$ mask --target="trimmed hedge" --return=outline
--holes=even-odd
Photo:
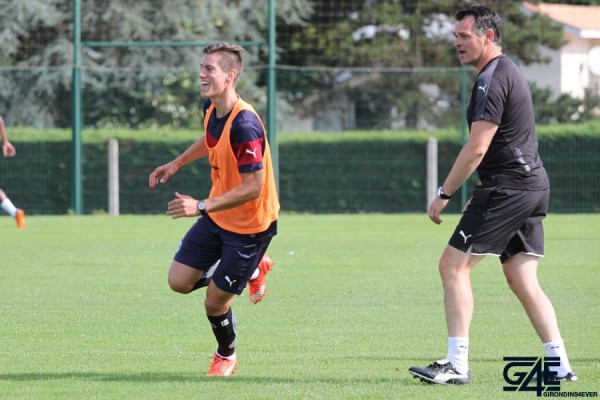
[[[426,139],[411,137],[404,139],[388,134],[383,136],[367,135],[349,138],[345,135],[328,135],[326,140],[288,137],[279,144],[279,185],[282,210],[293,212],[338,213],[379,212],[383,213],[422,212],[426,211]],[[209,166],[205,160],[186,166],[166,184],[153,191],[147,188],[148,175],[157,166],[171,160],[191,144],[194,139],[188,136],[170,140],[134,140],[130,138],[120,140],[120,212],[126,214],[162,213],[175,191],[197,197],[207,196],[210,187]],[[18,151],[18,157],[0,159],[0,167],[3,172],[0,184],[18,206],[27,210],[28,214],[66,214],[71,206],[71,141],[47,141],[13,141]],[[600,212],[600,136],[585,134],[572,135],[550,134],[540,136],[540,153],[548,171],[552,186],[550,212]],[[107,143],[98,139],[83,145],[84,213],[106,212],[108,207],[108,182]],[[462,146],[457,140],[444,138],[439,140],[439,179],[444,179]],[[460,212],[460,201],[452,201],[447,212]],[[474,179],[467,184],[470,189],[475,183]]]

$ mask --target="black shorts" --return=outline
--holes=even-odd
[[[451,246],[464,252],[470,251],[474,255],[497,255],[503,263],[512,256],[520,252],[540,257],[544,256],[544,234],[542,222],[547,213],[549,198],[549,189],[534,191],[510,189],[498,186],[491,187],[476,187],[470,202],[449,241]]]
[[[204,216],[199,218],[183,238],[174,256],[174,260],[187,266],[201,270],[206,271],[220,259],[219,267],[215,270],[212,279],[218,288],[237,295],[241,294],[265,253],[272,238],[277,232],[277,221],[273,222],[266,231],[255,234],[238,234],[222,229],[208,217]]]

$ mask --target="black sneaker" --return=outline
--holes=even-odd
[[[551,381],[566,381],[573,382],[578,381],[578,376],[576,372],[568,372],[565,376],[561,377],[555,376],[557,375],[553,375],[548,379]]]
[[[414,378],[418,378],[423,382],[443,384],[466,384],[470,383],[470,370],[465,374],[458,373],[449,360],[443,359],[444,360],[439,360],[425,367],[410,367],[408,372],[414,376]]]

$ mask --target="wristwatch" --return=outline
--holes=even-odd
[[[437,196],[441,198],[441,199],[448,200],[452,198],[452,195],[446,195],[448,194],[444,193],[443,186],[440,186],[437,191]]]
[[[201,215],[206,215],[206,205],[204,201],[205,200],[200,200],[197,204],[197,208],[199,211]]]

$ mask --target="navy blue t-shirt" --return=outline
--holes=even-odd
[[[241,174],[260,170],[264,167],[262,161],[265,148],[265,133],[261,122],[256,114],[247,110],[241,110],[232,122],[230,133],[230,140],[232,148],[238,163],[238,170]],[[211,114],[208,123],[208,129],[206,130],[208,146],[212,148],[218,143],[224,128],[225,124],[230,117],[231,111],[223,117],[216,118],[216,108]],[[205,115],[211,104],[211,100],[207,100],[203,107]]]

